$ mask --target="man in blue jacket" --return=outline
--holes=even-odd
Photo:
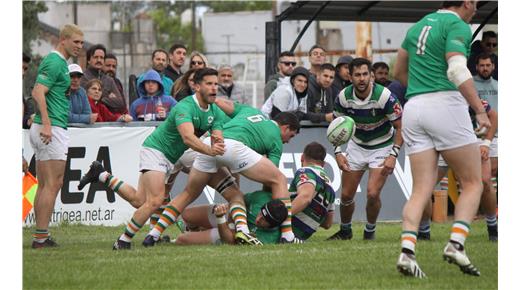
[[[162,121],[166,119],[171,109],[177,102],[171,96],[164,92],[164,89],[161,77],[153,68],[145,72],[138,82],[138,86],[137,90],[140,97],[131,104],[130,113],[135,121]]]

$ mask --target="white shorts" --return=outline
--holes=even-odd
[[[224,155],[211,156],[199,153],[197,155],[193,167],[194,168],[200,171],[208,173],[215,173],[221,167],[227,167],[233,173],[241,172],[250,168],[261,160],[262,156],[242,143],[238,141],[230,139],[224,139],[225,147],[225,151]],[[204,141],[205,144],[210,145],[211,139],[207,137]]]
[[[498,137],[494,137],[490,145],[489,156],[490,157],[498,157]]]
[[[462,95],[457,91],[444,91],[432,93],[424,94],[415,96],[408,101],[403,111],[402,124],[402,133],[407,155],[420,152],[434,148],[436,151],[443,151],[460,147],[477,142],[477,137],[475,136],[468,111],[468,104]]]
[[[347,151],[347,158],[350,168],[355,171],[366,170],[370,168],[382,168],[382,164],[391,151],[393,144],[391,144],[385,147],[377,149],[366,149],[361,147],[352,140],[350,140],[348,144]]]
[[[146,147],[142,147],[140,151],[139,171],[141,172],[145,170],[157,171],[165,173],[165,183],[169,177],[172,173],[174,169],[174,164],[168,160],[162,152],[152,148]]]
[[[177,161],[174,166],[174,170],[173,173],[176,173],[182,170],[187,170],[189,171],[193,165],[197,152],[190,148],[189,147]]]
[[[36,160],[42,161],[53,160],[62,160],[66,161],[67,157],[69,140],[69,135],[66,129],[59,127],[55,126],[51,126],[51,142],[47,145],[43,143],[40,137],[40,133],[42,126],[41,124],[33,123],[30,129],[30,142],[34,152]]]

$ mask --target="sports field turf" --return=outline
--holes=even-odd
[[[447,240],[450,224],[432,224],[432,241],[418,241],[418,263],[429,278],[421,280],[402,276],[397,272],[395,265],[400,248],[399,242],[401,227],[400,223],[378,223],[376,241],[362,241],[363,223],[353,224],[354,238],[350,241],[323,241],[337,230],[338,224],[329,230],[320,230],[304,245],[271,245],[258,247],[240,246],[194,246],[182,247],[169,244],[146,248],[140,245],[147,231],[143,230],[135,236],[131,251],[112,251],[112,244],[123,231],[123,227],[110,227],[75,225],[63,225],[51,228],[52,237],[60,244],[59,248],[36,250],[30,249],[32,228],[23,228],[23,289],[30,289],[332,289],[498,289],[498,244],[488,242],[485,222],[481,220],[472,224],[472,230],[467,243],[467,252],[474,265],[480,269],[482,277],[475,277],[462,274],[457,266],[451,265],[442,260],[442,250]],[[174,235],[179,232],[171,227],[164,234]]]

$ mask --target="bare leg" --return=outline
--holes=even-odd
[[[48,160],[46,161],[36,161],[36,168],[38,180],[39,181],[34,204],[34,208],[36,220],[36,229],[43,230],[48,230],[51,215],[53,211],[57,194],[60,190],[63,184],[63,179],[66,162],[62,160]]]

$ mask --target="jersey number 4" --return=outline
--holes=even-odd
[[[424,26],[422,29],[418,39],[417,45],[417,49],[416,54],[421,55],[422,55],[425,53],[426,45],[427,38],[429,34],[429,32],[432,28],[432,26]]]

